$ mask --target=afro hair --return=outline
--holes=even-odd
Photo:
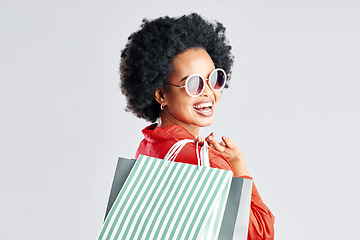
[[[155,90],[162,87],[173,69],[173,59],[179,54],[190,48],[202,48],[208,52],[216,67],[220,67],[224,69],[227,74],[227,79],[230,79],[233,57],[231,53],[231,48],[225,36],[225,28],[220,22],[210,23],[198,15],[199,14],[194,13],[189,15],[185,15],[178,18],[163,17],[150,21],[144,19],[142,24],[140,30],[131,34],[125,47],[121,52],[120,69],[120,85],[122,93],[126,96],[127,102],[126,111],[130,111],[138,117],[154,123],[159,118],[159,104],[154,97]],[[225,87],[229,87],[227,82]]]

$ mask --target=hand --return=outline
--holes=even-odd
[[[219,152],[223,154],[230,163],[236,161],[243,161],[243,156],[240,149],[239,148],[234,140],[230,138],[226,138],[225,136],[222,136],[222,141],[218,143],[215,139],[214,137],[214,133],[212,133],[207,137],[205,139],[209,146],[213,148]]]
[[[218,143],[215,139],[214,137],[214,133],[211,133],[207,138],[206,136],[205,140],[208,144],[211,147],[222,154],[229,162],[233,168],[234,176],[249,176],[249,174],[244,161],[243,156],[241,151],[234,140],[230,138],[226,138],[225,136],[222,137],[222,141]],[[196,136],[195,138],[195,142],[197,142],[201,145],[203,145],[204,141],[201,137]]]
[[[230,138],[227,138],[223,136],[222,139],[223,141],[219,143],[214,139],[214,133],[212,133],[207,137],[205,139],[209,146],[221,153],[230,161],[238,160],[242,158],[242,154],[235,141]],[[195,136],[195,137],[194,141],[198,143],[201,147],[204,143],[204,140],[199,136]]]

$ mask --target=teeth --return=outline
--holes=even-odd
[[[194,108],[201,109],[199,108],[212,107],[213,105],[213,103],[212,102],[209,102],[200,104],[194,106]]]

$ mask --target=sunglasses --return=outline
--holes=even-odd
[[[208,79],[204,79],[198,74],[193,74],[187,77],[184,86],[183,86],[167,83],[164,84],[169,85],[181,88],[185,88],[186,91],[188,95],[192,97],[196,97],[200,96],[203,92],[205,88],[205,80],[208,80],[210,88],[214,91],[221,91],[224,87],[226,83],[226,74],[224,70],[220,68],[217,68],[211,72]]]

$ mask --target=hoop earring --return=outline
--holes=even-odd
[[[160,109],[163,110],[164,110],[164,106],[165,108],[163,101],[160,106]]]

